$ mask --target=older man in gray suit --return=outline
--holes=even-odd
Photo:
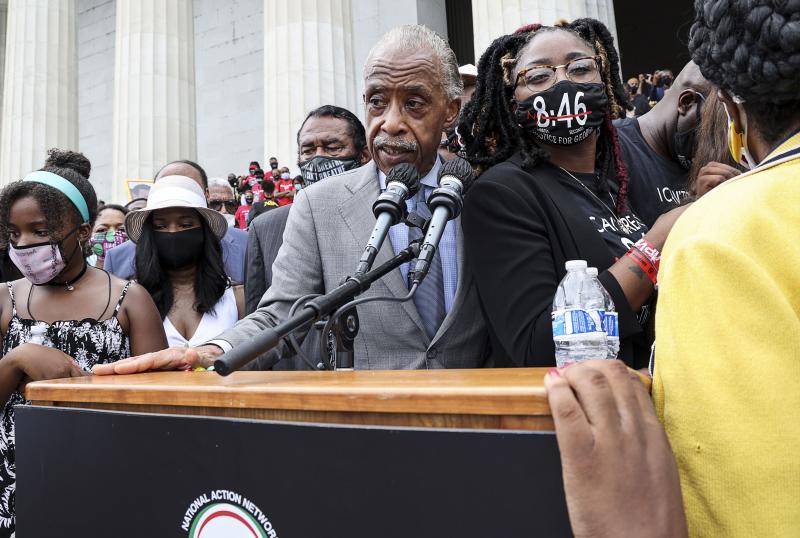
[[[411,209],[425,210],[424,198],[436,184],[440,163],[437,153],[441,131],[452,125],[458,117],[463,88],[455,55],[444,40],[423,26],[404,26],[389,31],[371,51],[364,69],[368,140],[373,162],[303,190],[296,197],[288,218],[284,241],[273,267],[273,283],[261,301],[258,310],[206,345],[195,348],[174,348],[94,368],[95,374],[132,373],[152,369],[176,369],[209,365],[223,352],[250,339],[252,335],[287,318],[290,307],[298,298],[311,293],[324,293],[336,288],[344,277],[351,274],[376,222],[370,208],[385,184],[385,176],[396,163],[407,162],[414,164],[422,176],[420,194],[408,204]],[[435,284],[413,301],[401,303],[371,302],[359,307],[361,329],[355,343],[355,365],[356,369],[463,368],[484,366],[487,335],[470,269],[464,264],[460,223],[452,220],[444,233],[438,258],[427,278]],[[407,267],[389,273],[366,293],[371,296],[403,297],[408,293]],[[404,225],[393,227],[375,262],[381,264],[407,245],[410,233]],[[263,369],[272,367],[279,358],[292,354],[284,342],[251,365]]]

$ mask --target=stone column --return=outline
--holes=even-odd
[[[0,0],[0,131],[1,133],[2,117],[2,102],[4,78],[5,55],[6,49],[7,12],[8,8],[8,0]]]
[[[77,149],[78,141],[77,108],[77,75],[76,0],[27,0],[9,2],[7,15],[2,117],[2,131],[0,135],[0,185],[19,179],[27,173],[42,166],[48,148]]]
[[[523,25],[534,23],[550,25],[561,19],[570,20],[585,17],[595,18],[606,24],[616,40],[616,27],[614,13],[613,0],[472,0],[474,41],[476,64],[480,57],[493,40],[503,35],[511,33]]]
[[[360,103],[355,99],[355,72],[353,64],[351,14],[351,0],[264,0],[265,149],[264,160],[273,155],[277,157],[281,166],[288,166],[296,173],[297,150],[296,145],[296,134],[307,113],[320,105],[331,104],[340,106],[355,112]]]
[[[116,46],[114,95],[113,160],[114,201],[125,201],[128,196],[125,181],[129,179],[151,179],[156,171],[168,161],[180,159],[196,160],[196,129],[193,0],[118,0],[116,8]]]

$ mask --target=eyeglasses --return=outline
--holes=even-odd
[[[238,202],[232,200],[230,201],[215,200],[208,202],[208,207],[215,211],[221,211],[223,204],[228,212],[234,212],[238,206]]]
[[[573,82],[580,83],[585,83],[594,81],[598,76],[601,59],[598,55],[594,57],[584,57],[575,59],[565,64],[559,65],[537,65],[526,68],[519,72],[517,76],[517,84],[519,84],[520,78],[523,78],[525,86],[531,91],[535,93],[541,92],[546,90],[553,86],[556,82],[556,73],[559,68],[564,68],[567,79]]]

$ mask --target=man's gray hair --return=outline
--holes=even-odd
[[[457,59],[454,53],[446,41],[432,30],[422,25],[403,25],[392,29],[381,37],[381,38],[370,51],[364,69],[364,78],[368,76],[368,69],[371,64],[371,60],[377,52],[388,47],[396,47],[404,51],[418,50],[424,48],[431,50],[439,61],[441,76],[441,83],[449,100],[462,95],[464,90]]]
[[[228,179],[216,178],[209,178],[208,183],[209,187],[215,186],[220,187],[224,187],[228,189],[233,193],[233,188],[227,180]]]

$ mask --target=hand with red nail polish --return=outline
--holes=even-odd
[[[545,383],[561,455],[563,480],[572,529],[575,537],[634,537],[638,538],[685,537],[687,532],[677,468],[664,431],[657,418],[647,391],[638,374],[628,369],[621,361],[611,360],[584,361],[571,367],[547,372]]]

